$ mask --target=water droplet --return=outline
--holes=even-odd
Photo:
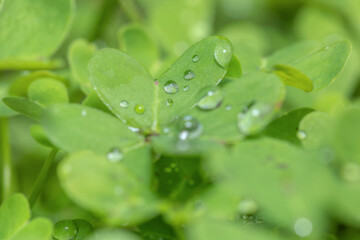
[[[195,63],[199,62],[200,58],[198,55],[194,55],[192,59],[193,62]]]
[[[264,127],[271,121],[275,114],[274,108],[271,104],[265,103],[260,102],[255,104],[252,103],[248,106],[244,107],[243,111],[238,114],[238,127],[241,133],[245,135],[248,135],[253,134],[259,131]]]
[[[145,106],[142,104],[137,104],[134,109],[137,114],[143,114],[146,110]]]
[[[176,82],[171,80],[170,80],[166,82],[165,81],[164,87],[164,91],[169,94],[173,94],[177,92],[178,91],[178,87]]]
[[[200,109],[207,110],[212,110],[220,106],[223,99],[223,95],[221,90],[218,88],[211,88],[207,90],[206,94],[197,104],[197,105]]]
[[[243,200],[238,204],[237,208],[241,215],[242,214],[247,215],[251,215],[257,212],[258,208],[257,203],[252,200],[245,199],[247,200]]]
[[[225,108],[226,111],[231,111],[232,110],[232,106],[230,105],[226,105]]]
[[[180,120],[179,127],[180,132],[179,137],[180,140],[186,140],[190,138],[195,138],[199,136],[202,132],[202,126],[196,119],[191,116],[187,115],[188,116],[185,116]]]
[[[126,100],[124,100],[120,102],[120,107],[124,108],[128,108],[129,104]]]
[[[86,110],[82,110],[81,113],[82,116],[86,116],[87,115],[87,111]]]
[[[217,44],[215,48],[214,56],[216,61],[220,66],[224,68],[228,66],[232,58],[232,46],[230,42],[225,38],[221,38]]]
[[[184,86],[183,91],[186,92],[190,90],[190,87],[188,86]]]
[[[166,104],[168,106],[172,106],[173,102],[173,100],[171,99],[167,99]]]
[[[309,219],[305,218],[300,218],[298,219],[297,219],[294,225],[294,229],[296,234],[301,237],[305,237],[309,236],[312,232],[313,228],[312,222]]]
[[[114,163],[119,162],[123,159],[124,156],[121,150],[117,148],[113,148],[110,152],[107,153],[107,158],[109,161]]]
[[[187,70],[186,72],[185,70],[184,77],[185,80],[190,80],[195,78],[195,75],[193,71],[189,70]]]
[[[128,125],[128,129],[132,131],[133,132],[140,132],[140,129],[138,128],[133,127],[129,126]]]
[[[325,50],[329,50],[329,48],[331,47],[327,46],[326,45]]]
[[[299,140],[303,140],[307,138],[307,135],[305,131],[301,130],[300,129],[297,133],[297,137]]]

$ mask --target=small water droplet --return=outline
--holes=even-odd
[[[171,80],[170,80],[166,82],[165,81],[164,87],[164,91],[169,94],[173,94],[177,92],[178,91],[178,87],[176,82]]]
[[[309,236],[312,232],[313,228],[312,222],[309,219],[305,218],[300,218],[298,219],[297,219],[294,225],[294,229],[296,234],[301,237],[305,237]]]
[[[137,132],[135,133],[140,132],[140,129],[138,128],[133,127],[129,126],[128,125],[128,129],[132,131],[133,132]]]
[[[123,108],[128,108],[129,104],[126,100],[124,100],[120,102],[120,107]]]
[[[255,133],[261,130],[267,123],[271,121],[275,113],[273,105],[266,103],[265,103],[260,102],[255,104],[254,103],[250,103],[249,105],[244,107],[243,111],[238,114],[238,127],[241,133],[245,135],[247,135]]]
[[[224,68],[228,66],[232,58],[232,46],[230,42],[226,39],[225,38],[221,38],[217,44],[215,48],[214,56],[216,61],[220,66]]]
[[[86,116],[87,115],[87,111],[86,110],[82,110],[81,113],[82,116]]]
[[[331,47],[327,46],[326,45],[325,50],[329,50],[329,48]]]
[[[226,105],[225,108],[226,111],[231,111],[232,110],[232,106],[230,105]]]
[[[113,148],[112,150],[107,153],[107,158],[109,161],[114,163],[119,162],[123,159],[124,156],[121,150],[117,148]]]
[[[172,106],[173,102],[173,100],[171,99],[167,99],[166,104],[168,106]]]
[[[297,137],[299,140],[303,140],[307,138],[307,135],[305,131],[301,130],[299,130],[296,135],[297,135]]]
[[[193,62],[195,63],[199,62],[200,58],[198,55],[194,55],[192,59]]]
[[[211,88],[207,90],[206,94],[197,104],[198,107],[203,110],[212,110],[220,106],[223,99],[223,95],[221,90],[218,88]]]
[[[145,106],[142,104],[137,104],[134,109],[137,114],[144,114],[144,113],[146,110]]]
[[[184,79],[187,80],[191,80],[195,78],[195,75],[193,71],[190,70],[186,70],[188,71],[185,71],[184,75]]]
[[[179,127],[180,132],[179,137],[180,140],[186,140],[190,138],[195,138],[202,134],[202,126],[196,119],[189,115],[188,115],[186,116],[185,116],[180,120]]]
[[[188,86],[184,86],[183,91],[186,92],[190,90],[190,87]]]

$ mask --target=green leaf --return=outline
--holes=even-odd
[[[93,88],[89,80],[89,76],[88,65],[90,60],[94,55],[96,50],[96,46],[82,39],[78,39],[73,42],[70,46],[68,52],[68,59],[72,75],[75,81],[79,83],[81,89],[84,93],[88,95],[93,92]]]
[[[35,140],[39,143],[45,146],[51,147],[53,148],[54,146],[49,140],[46,135],[42,126],[38,124],[35,124],[30,127],[30,133],[34,140]]]
[[[64,77],[53,72],[44,70],[40,70],[42,71],[27,72],[22,76],[16,79],[16,81],[11,85],[10,90],[10,94],[15,96],[26,97],[27,97],[28,89],[31,84],[38,79],[45,78],[50,78],[54,80],[56,80],[66,85],[68,85],[68,80]]]
[[[263,133],[265,135],[271,137],[276,138],[290,142],[296,145],[301,145],[301,142],[297,135],[299,130],[299,125],[302,119],[314,110],[307,108],[301,108],[288,112],[276,119],[267,126]]]
[[[265,240],[278,240],[283,238],[272,233],[266,231],[262,229],[253,229],[245,227],[241,227],[234,223],[230,222],[223,221],[205,220],[199,220],[190,226],[189,227],[188,234],[189,240],[206,240],[229,239],[234,239],[234,237],[237,239]]]
[[[234,78],[238,78],[242,76],[242,71],[239,59],[238,58],[236,55],[233,55],[232,59],[229,65],[229,68],[226,74],[226,77]]]
[[[69,100],[67,90],[65,86],[60,82],[52,79],[50,78],[40,78],[33,82],[29,87],[28,92],[28,96],[30,100],[43,106],[46,107],[50,106],[57,103],[67,103]]]
[[[130,172],[122,164],[110,162],[106,157],[100,156],[88,151],[73,153],[61,163],[58,169],[58,173],[62,186],[69,197],[81,206],[107,219],[110,224],[133,224],[141,222],[152,217],[157,214],[157,202],[155,196]]]
[[[26,199],[23,195],[19,194],[14,194],[1,205],[0,210],[0,238],[3,240],[46,240],[50,239],[52,231],[52,225],[50,221],[46,219],[42,218],[37,218],[28,223],[30,216],[30,212],[29,205]]]
[[[194,45],[185,52],[166,72],[162,74],[158,80],[153,81],[152,78],[141,65],[129,56],[121,52],[111,49],[106,49],[98,51],[90,63],[89,68],[92,82],[101,98],[118,117],[126,121],[129,125],[146,129],[148,132],[150,128],[157,130],[158,125],[168,125],[175,117],[191,108],[204,96],[200,94],[204,87],[213,86],[219,83],[226,73],[227,67],[231,60],[232,54],[231,45],[229,41],[224,38],[218,37],[210,37]],[[166,106],[169,101],[173,102],[170,108]],[[188,86],[188,91],[184,90]]]
[[[68,152],[72,152],[82,150],[91,150],[97,153],[104,154],[109,152],[114,148],[121,148],[130,147],[140,142],[141,141],[141,137],[129,130],[127,126],[114,117],[98,110],[83,106],[74,104],[57,104],[59,105],[54,105],[45,110],[41,123],[47,136],[53,144]]]
[[[118,230],[112,229],[114,230],[108,229],[102,229],[104,230],[99,230],[95,232],[95,234],[85,239],[88,240],[112,240],[116,239],[127,240],[140,240],[141,238],[134,234],[130,232],[125,230],[121,230],[117,229]]]
[[[197,108],[195,108],[186,114],[193,116],[202,125],[203,129],[201,137],[206,138],[229,141],[242,138],[245,136],[255,134],[262,130],[273,118],[280,108],[284,97],[284,86],[280,79],[273,74],[269,74],[261,72],[256,72],[242,77],[226,84],[221,89],[224,97],[217,109],[208,111]],[[256,114],[253,114],[254,110]]]
[[[334,129],[334,146],[337,152],[342,159],[346,161],[351,161],[355,162],[360,163],[360,151],[359,147],[360,141],[360,128],[359,124],[360,118],[360,107],[350,107],[345,109],[343,113],[336,118],[336,123]]]
[[[220,83],[227,71],[227,68],[231,61],[233,55],[231,43],[226,38],[220,37],[210,37],[199,42],[191,47],[164,73],[159,78],[157,82],[159,87],[158,108],[159,114],[157,120],[161,126],[165,126],[174,120],[176,116],[182,115],[194,106],[200,99],[204,97],[204,90],[210,86],[214,86]],[[164,89],[169,83],[169,81],[174,81],[173,85],[176,89],[174,93],[170,93]]]
[[[35,60],[52,55],[59,47],[66,35],[69,29],[74,9],[74,1],[70,0],[55,0],[50,2],[46,0],[35,0],[30,2],[25,0],[3,0],[1,5],[0,14],[0,58],[3,63],[8,61],[19,60]],[[25,39],[26,44],[23,43]]]
[[[3,102],[12,109],[28,117],[38,121],[40,118],[44,110],[44,108],[36,103],[35,103],[24,98],[16,97],[5,97],[4,99],[3,97]]]
[[[147,30],[144,26],[137,24],[129,24],[122,28],[118,34],[119,41],[121,50],[122,50],[137,60],[147,69],[152,72],[155,62],[159,60],[159,53],[157,45],[154,38],[152,36]]]
[[[339,41],[319,49],[314,47],[314,43],[301,43],[284,49],[274,54],[267,59],[267,66],[271,68],[274,67],[275,72],[281,77],[286,84],[297,87],[306,91],[311,91],[309,90],[317,91],[323,89],[335,80],[335,79],[342,70],[350,55],[351,49],[351,44],[347,41]],[[313,89],[310,83],[310,79],[313,84]]]

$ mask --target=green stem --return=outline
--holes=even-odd
[[[13,188],[12,185],[12,172],[11,151],[9,141],[9,119],[5,117],[4,118],[0,118],[0,141],[1,147],[0,151],[1,157],[1,165],[2,177],[1,194],[2,200],[4,200],[8,198],[11,194]]]
[[[135,5],[134,0],[120,0],[120,4],[123,10],[126,14],[128,18],[132,21],[137,22],[141,22],[142,20],[141,14],[140,14],[137,6]]]
[[[38,61],[34,60],[34,61],[14,60],[7,60],[3,61],[0,61],[0,70],[42,70],[46,69],[50,70],[62,68],[64,66],[64,62],[61,60]]]
[[[58,150],[54,148],[50,153],[48,157],[45,161],[41,170],[38,176],[31,192],[29,196],[29,199],[30,207],[33,207],[37,200],[43,187],[49,171],[55,157]]]

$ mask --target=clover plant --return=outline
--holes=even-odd
[[[358,239],[360,226],[360,134],[359,75],[359,16],[354,9],[360,9],[358,0],[334,1],[310,0],[285,2],[274,0],[170,0],[101,0],[0,0],[0,149],[1,157],[0,240],[116,240],[186,240],[249,239],[253,240],[310,239]]]

